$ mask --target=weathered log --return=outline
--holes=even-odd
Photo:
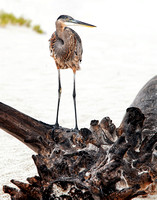
[[[82,128],[77,132],[71,129],[60,127],[54,130],[54,126],[38,121],[4,104],[0,103],[0,127],[21,141],[38,154],[32,156],[38,171],[38,176],[27,178],[28,183],[24,183],[14,180],[10,181],[17,186],[20,190],[5,186],[3,188],[4,192],[9,193],[12,199],[17,200],[27,199],[32,200],[36,199],[43,200],[50,200],[62,199],[66,200],[73,199],[79,199],[112,200],[116,199],[123,200],[128,200],[141,195],[154,194],[156,191],[157,169],[156,154],[157,134],[157,76],[148,82],[138,94],[130,108],[128,108],[120,126],[117,129],[109,117],[103,118],[99,124],[99,120],[91,120],[90,129]]]
[[[36,120],[6,105],[2,103],[0,103],[0,128],[1,128],[10,134],[18,139],[25,144],[30,148],[36,152],[38,152],[42,147],[40,146],[41,142],[37,142],[40,140],[40,136],[41,138],[49,131],[51,131],[53,126],[47,124]]]

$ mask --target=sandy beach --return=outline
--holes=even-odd
[[[81,70],[77,72],[76,78],[77,98],[78,120],[79,128],[87,127],[88,128],[92,119],[101,120],[104,116],[109,116],[118,128],[126,109],[132,102],[138,92],[148,80],[157,74],[157,28],[156,24],[157,14],[156,10],[157,2],[154,0],[118,0],[100,0],[96,1],[92,0],[81,1],[72,0],[66,1],[60,0],[56,1],[52,0],[1,0],[0,6],[0,10],[13,13],[17,16],[23,16],[32,20],[33,24],[40,24],[45,33],[41,35],[36,33],[29,28],[9,25],[4,28],[0,27],[0,101],[11,106],[24,113],[44,122],[52,124],[55,122],[57,99],[57,70],[54,61],[50,56],[48,41],[55,29],[55,22],[58,16],[62,14],[67,14],[77,19],[96,25],[98,28],[73,27],[80,36],[83,44],[83,57],[81,65]],[[10,182],[11,179],[26,181],[26,178],[37,174],[35,166],[31,157],[35,153],[23,144],[0,129],[0,199],[9,200],[9,195],[3,193],[2,186],[7,185],[13,186]],[[60,125],[71,128],[74,128],[74,115],[72,94],[73,82],[73,77],[72,70],[61,70],[62,88],[63,92],[62,95],[59,119]],[[157,197],[150,197],[144,199],[156,199]]]

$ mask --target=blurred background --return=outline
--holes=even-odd
[[[0,26],[0,101],[13,107],[20,111],[37,119],[51,124],[55,123],[58,81],[57,70],[53,59],[50,55],[48,41],[55,29],[55,20],[62,14],[66,14],[81,21],[96,25],[98,28],[72,27],[81,37],[83,45],[83,57],[81,65],[81,70],[77,72],[76,77],[78,122],[79,128],[89,127],[92,119],[100,120],[107,115],[112,119],[116,126],[119,126],[126,109],[132,102],[138,92],[148,80],[157,74],[157,27],[156,23],[157,17],[157,4],[156,0],[86,0],[66,0],[5,0],[0,0],[0,12],[13,13],[17,18],[22,17],[31,21],[31,26],[39,25],[44,33],[40,34],[34,31],[29,27],[9,24]],[[8,134],[0,130],[0,199],[9,199],[8,195],[2,193],[2,185],[6,184],[11,185],[9,181],[13,178],[18,180],[25,181],[27,177],[36,175],[36,169],[31,157],[34,152]],[[59,121],[61,126],[72,128],[74,127],[74,115],[72,94],[73,82],[73,74],[71,69],[61,70],[62,94],[60,109]],[[152,199],[156,197],[149,197]]]

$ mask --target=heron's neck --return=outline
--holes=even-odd
[[[65,25],[63,22],[57,21],[56,22],[56,31],[59,38],[63,40],[64,38],[64,33],[63,35],[64,31]]]

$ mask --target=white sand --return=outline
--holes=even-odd
[[[95,119],[101,119],[106,116],[110,116],[117,127],[121,121],[127,107],[131,104],[137,93],[145,83],[157,73],[157,28],[156,24],[157,14],[156,10],[157,2],[152,0],[100,0],[96,1],[92,0],[81,1],[71,0],[67,1],[59,0],[0,0],[0,8],[8,12],[12,12],[18,16],[22,15],[26,18],[32,19],[34,24],[40,24],[46,33],[42,35],[37,34],[28,28],[7,26],[7,28],[0,28],[0,101],[5,103],[33,117],[48,123],[54,123],[55,121],[57,98],[57,71],[53,60],[50,56],[48,40],[55,29],[55,20],[61,14],[68,14],[79,20],[97,25],[97,28],[74,27],[82,39],[84,49],[81,70],[77,74],[76,80],[77,92],[77,103],[79,127],[89,127],[90,120]],[[2,193],[2,184],[12,185],[9,181],[13,178],[18,180],[25,181],[27,177],[36,175],[36,169],[31,157],[34,153],[24,145],[14,138],[1,130],[0,131],[0,199],[10,199],[8,195]],[[72,96],[72,84],[73,78],[71,70],[62,70],[61,75],[63,92],[61,102],[59,121],[61,126],[70,127],[74,127],[74,116]],[[155,197],[148,199],[157,199]]]

